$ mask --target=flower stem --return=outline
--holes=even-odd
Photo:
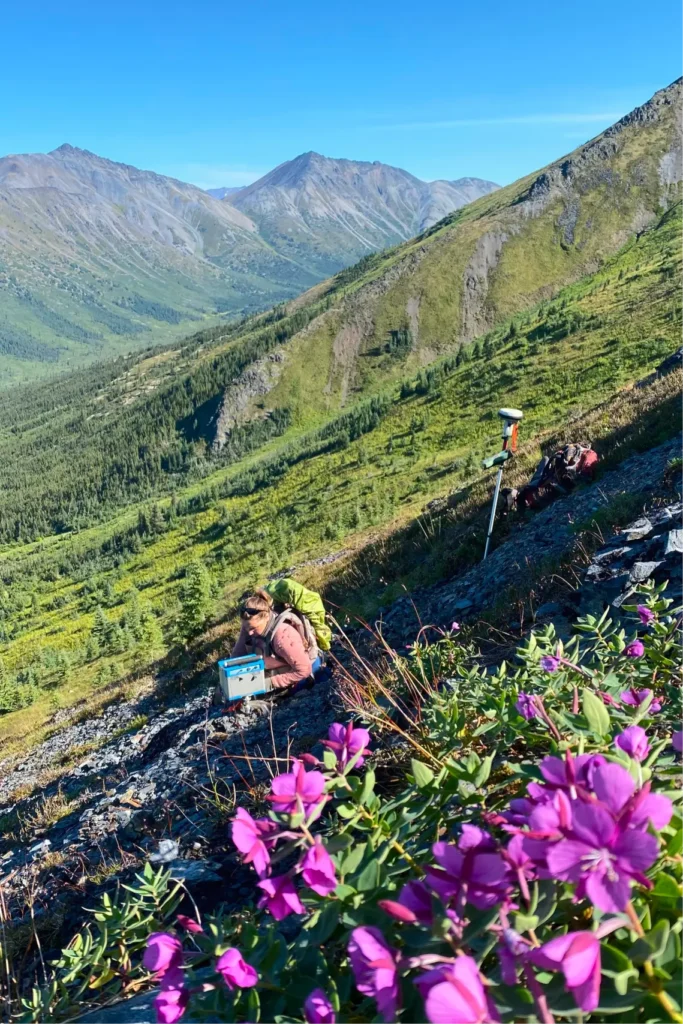
[[[540,1021],[544,1024],[554,1024],[554,1018],[548,1007],[546,997],[536,977],[530,964],[524,964],[524,972],[528,982],[529,987],[537,1007]]]
[[[682,1024],[683,1016],[673,1005],[667,993],[662,989],[660,979],[655,976],[653,965],[649,959],[643,963],[643,969],[647,977],[647,986],[649,990],[658,1000],[671,1019],[678,1024]],[[640,938],[645,938],[645,932],[630,900],[626,907],[626,911],[634,929]]]

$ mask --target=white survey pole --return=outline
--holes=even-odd
[[[494,494],[490,516],[483,559],[486,559],[488,552],[491,538],[493,530],[495,517],[503,473],[503,468],[502,464],[497,473]]]
[[[494,525],[502,478],[504,464],[516,452],[518,423],[523,418],[523,414],[520,410],[509,408],[498,409],[498,414],[503,420],[502,436],[503,440],[503,447],[500,453],[483,461],[484,468],[491,468],[495,465],[499,466],[497,475],[484,552],[483,561],[487,557]]]

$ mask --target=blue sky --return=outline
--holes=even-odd
[[[104,4],[37,0],[34,4],[7,4],[3,14],[3,52],[0,64],[0,154],[48,150],[66,142],[124,162],[170,174],[206,187],[246,184],[281,162],[310,149],[335,157],[380,161],[400,166],[425,179],[479,176],[504,184],[547,163],[589,139],[680,74],[680,5],[678,0],[661,0],[649,11],[632,0],[575,0],[570,4],[461,3],[456,0],[369,0],[327,4],[308,0],[174,3],[143,0]]]

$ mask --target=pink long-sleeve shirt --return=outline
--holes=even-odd
[[[309,677],[311,673],[311,662],[300,635],[296,629],[284,621],[278,628],[270,643],[274,656],[264,658],[266,671],[278,670],[289,665],[292,671],[279,671],[272,675],[273,687],[282,688]],[[261,638],[258,634],[250,632],[248,623],[243,621],[238,639],[232,650],[232,657],[238,657],[249,653],[248,647],[259,651]]]

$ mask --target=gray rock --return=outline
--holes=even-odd
[[[661,563],[658,561],[644,561],[640,562],[635,562],[631,570],[629,578],[631,582],[636,583],[642,582],[648,579]]]
[[[221,878],[214,869],[218,866],[211,862],[199,860],[189,861],[184,860],[182,861],[176,861],[171,868],[171,877],[176,880],[188,883],[215,882],[221,881]]]
[[[52,844],[50,839],[46,839],[31,847],[28,852],[28,854],[31,859],[35,859],[47,855],[50,851]]]
[[[179,845],[175,840],[169,839],[161,839],[158,845],[158,852],[150,855],[147,859],[152,863],[165,864],[175,860],[179,855]]]
[[[683,553],[683,530],[679,529],[670,530],[667,535],[664,553],[667,556],[674,553],[679,554]]]
[[[640,540],[652,533],[653,529],[653,524],[649,518],[644,517],[636,521],[623,531],[626,540],[630,542]]]
[[[154,1024],[156,1017],[153,1001],[159,989],[153,989],[148,992],[106,1007],[94,1010],[79,1019],[88,1024]]]

